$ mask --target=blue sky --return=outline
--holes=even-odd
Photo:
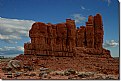
[[[104,28],[104,48],[108,49],[111,51],[111,55],[114,56],[119,56],[119,13],[119,7],[118,0],[0,0],[0,55],[11,55],[23,53],[23,44],[26,42],[30,41],[29,37],[28,36],[28,31],[33,23],[38,21],[47,23],[49,22],[54,24],[56,23],[65,22],[65,19],[70,18],[75,20],[76,22],[77,27],[84,25],[87,20],[89,15],[96,15],[96,13],[100,13],[102,15]]]

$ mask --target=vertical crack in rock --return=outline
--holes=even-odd
[[[76,28],[75,21],[67,18],[65,23],[52,24],[50,23],[46,24],[41,22],[37,22],[32,25],[32,27],[29,32],[29,36],[31,39],[31,43],[25,43],[24,46],[24,54],[26,55],[30,55],[47,56],[63,56],[70,57],[77,56],[79,55],[77,49],[84,52],[84,53],[91,54],[101,54],[105,57],[111,57],[110,55],[110,51],[103,48],[102,43],[103,45],[103,34],[104,36],[103,25],[102,18],[100,14],[96,14],[96,16],[91,16],[91,14],[88,18],[88,21],[86,22],[86,26],[80,26],[80,28]],[[81,52],[80,55],[82,54]]]

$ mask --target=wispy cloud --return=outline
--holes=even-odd
[[[9,46],[3,46],[5,47],[0,47],[0,55],[4,55],[17,54],[23,53],[24,49],[22,46],[11,47]]]
[[[101,0],[107,2],[108,4],[109,7],[111,3],[111,0]]]
[[[72,16],[74,19],[76,24],[77,23],[81,23],[86,20],[86,17],[85,17],[80,14],[73,14]]]
[[[31,26],[35,21],[29,20],[25,20],[13,19],[1,18],[0,16],[0,40],[4,41],[8,43],[18,43],[14,40],[18,40],[22,39],[22,36],[28,36],[28,30],[29,30]]]
[[[110,5],[111,1],[112,0],[107,0],[108,4],[108,7]]]
[[[81,10],[84,10],[89,11],[91,9],[88,9],[83,6],[81,6]]]
[[[83,6],[81,6],[81,9],[85,10],[85,7]]]
[[[106,47],[115,47],[119,45],[119,42],[117,42],[114,40],[107,41],[107,39],[103,46]]]
[[[8,46],[3,46],[5,47],[1,47],[0,50],[1,51],[6,51],[13,50],[24,51],[24,48],[21,46],[12,47]]]

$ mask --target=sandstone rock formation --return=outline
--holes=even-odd
[[[38,70],[41,70],[41,73],[39,73],[39,80],[40,78],[41,77],[48,76],[48,75],[49,70],[58,71],[60,72],[60,71],[64,71],[63,74],[61,73],[61,75],[70,75],[73,73],[73,75],[75,75],[75,71],[78,72],[85,72],[77,74],[78,77],[87,79],[89,79],[85,77],[91,77],[87,74],[91,74],[88,72],[105,74],[106,76],[111,74],[118,76],[119,76],[119,60],[112,57],[111,58],[110,51],[103,48],[103,37],[104,33],[103,28],[102,18],[100,14],[95,15],[97,16],[92,16],[90,15],[87,22],[86,21],[86,26],[80,26],[80,28],[76,28],[75,21],[67,18],[65,23],[54,24],[48,23],[46,24],[41,22],[37,22],[32,25],[32,27],[29,32],[29,37],[31,38],[31,42],[29,43],[25,43],[24,46],[24,54],[19,55],[14,58],[14,60],[19,60],[25,71],[30,72],[29,74],[25,74],[24,78],[29,75],[29,76],[33,76],[37,75],[32,73],[29,71],[34,71],[38,73]],[[104,78],[97,77],[97,79],[102,79]],[[69,76],[67,79],[72,77]],[[46,69],[48,72],[45,72]],[[60,79],[60,75],[59,75],[59,79]],[[55,72],[58,74],[60,73]],[[38,79],[37,76],[36,79]]]
[[[105,56],[105,55],[109,57],[110,57],[110,51],[103,49],[103,45],[102,47],[103,41],[103,37],[104,33],[103,28],[102,18],[100,14],[95,15],[97,16],[90,16],[88,17],[88,21],[86,22],[86,26],[80,26],[80,28],[78,29],[76,28],[75,21],[67,18],[65,23],[53,24],[50,23],[46,24],[41,22],[37,22],[32,25],[32,27],[29,32],[29,35],[31,39],[31,43],[25,43],[24,46],[24,54],[27,55],[49,56],[65,56],[63,57],[77,56],[76,48],[77,50],[77,48],[81,51],[87,50],[86,51],[86,53],[95,54],[101,54]],[[79,48],[80,46],[80,50]],[[81,55],[81,52],[80,53]]]

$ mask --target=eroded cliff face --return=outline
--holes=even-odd
[[[103,28],[102,18],[100,14],[95,15],[97,16],[90,16],[88,17],[88,21],[86,22],[86,26],[80,26],[80,28],[78,29],[76,28],[75,21],[67,18],[65,23],[54,24],[56,25],[50,23],[46,24],[41,22],[37,22],[32,25],[32,27],[29,32],[29,36],[31,39],[31,43],[25,43],[24,46],[24,54],[27,55],[35,55],[44,56],[64,56],[68,57],[72,56],[72,57],[76,56],[80,56],[84,54],[84,53],[87,54],[100,55],[104,57],[111,57],[110,55],[110,51],[102,48],[104,47],[102,46],[103,42],[103,37],[104,33]],[[79,51],[76,50],[78,49]]]
[[[80,26],[80,28],[76,28],[75,21],[67,18],[65,23],[53,24],[50,23],[46,24],[41,22],[37,22],[32,25],[32,27],[29,32],[29,37],[31,38],[31,42],[29,43],[25,43],[24,46],[24,55],[20,55],[16,57],[14,58],[21,61],[22,61],[23,65],[27,66],[25,65],[33,66],[36,68],[40,68],[40,65],[44,65],[42,66],[47,67],[54,70],[64,70],[70,68],[72,68],[79,71],[90,71],[102,73],[107,74],[119,74],[119,61],[111,57],[110,51],[103,48],[103,37],[104,33],[103,28],[102,18],[100,14],[95,15],[97,16],[89,16],[87,23],[86,21],[86,26]]]

